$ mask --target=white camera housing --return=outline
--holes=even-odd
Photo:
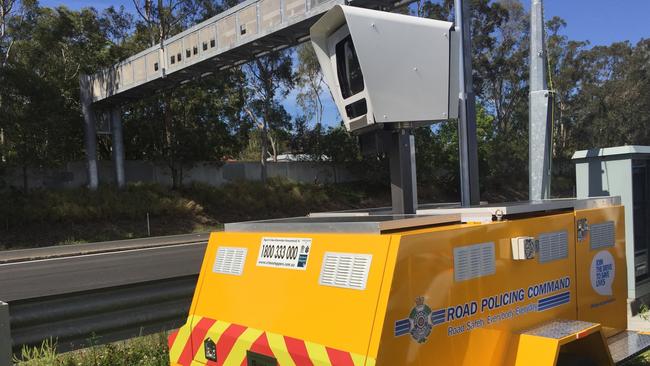
[[[458,117],[458,54],[459,48],[457,32],[453,31],[453,23],[348,6],[337,5],[311,27],[311,39],[323,73],[345,125],[349,130],[361,133],[379,124],[392,123],[411,123],[416,126],[434,123]]]

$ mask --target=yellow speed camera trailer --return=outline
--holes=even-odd
[[[420,210],[417,215],[398,216],[378,213],[324,214],[301,218],[229,224],[224,231],[211,236],[186,324],[169,337],[171,365],[246,365],[250,366],[289,365],[380,366],[418,365],[613,365],[650,345],[650,337],[626,331],[626,272],[623,207],[616,198],[577,200],[558,200],[468,209]]]

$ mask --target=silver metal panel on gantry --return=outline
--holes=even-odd
[[[155,45],[109,68],[90,75],[90,82],[92,102],[98,104],[117,104],[121,102],[140,98],[155,90],[171,87],[180,83],[243,63],[272,51],[295,45],[309,39],[309,28],[324,13],[336,5],[345,3],[345,0],[247,0],[232,8],[190,28],[179,34],[164,41],[162,45]],[[350,5],[372,8],[381,7],[387,9],[410,3],[414,0],[349,0]]]

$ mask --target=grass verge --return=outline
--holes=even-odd
[[[348,209],[386,205],[389,201],[387,189],[360,184],[343,184],[333,185],[297,183],[279,179],[272,179],[265,185],[259,182],[238,182],[218,187],[196,184],[176,190],[149,184],[134,184],[121,191],[109,186],[100,187],[96,192],[85,189],[55,190],[33,190],[26,194],[18,191],[0,192],[0,249],[10,249],[137,238],[148,236],[148,227],[152,236],[170,235],[213,230],[228,222],[304,215],[310,212]]]
[[[135,338],[130,340],[92,347],[62,354],[57,353],[55,343],[46,341],[39,347],[23,349],[22,354],[14,359],[16,366],[169,366],[167,339],[167,333],[159,333],[153,335]]]
[[[160,333],[137,338],[125,341],[92,347],[62,354],[57,354],[56,345],[50,342],[45,342],[41,347],[24,349],[21,357],[15,359],[16,366],[164,366],[169,365],[167,339],[167,333]],[[649,351],[623,364],[622,366],[650,366],[650,351]]]

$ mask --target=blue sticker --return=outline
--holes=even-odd
[[[300,254],[298,260],[297,267],[302,268],[304,268],[305,267],[307,262],[308,256],[307,254]]]

